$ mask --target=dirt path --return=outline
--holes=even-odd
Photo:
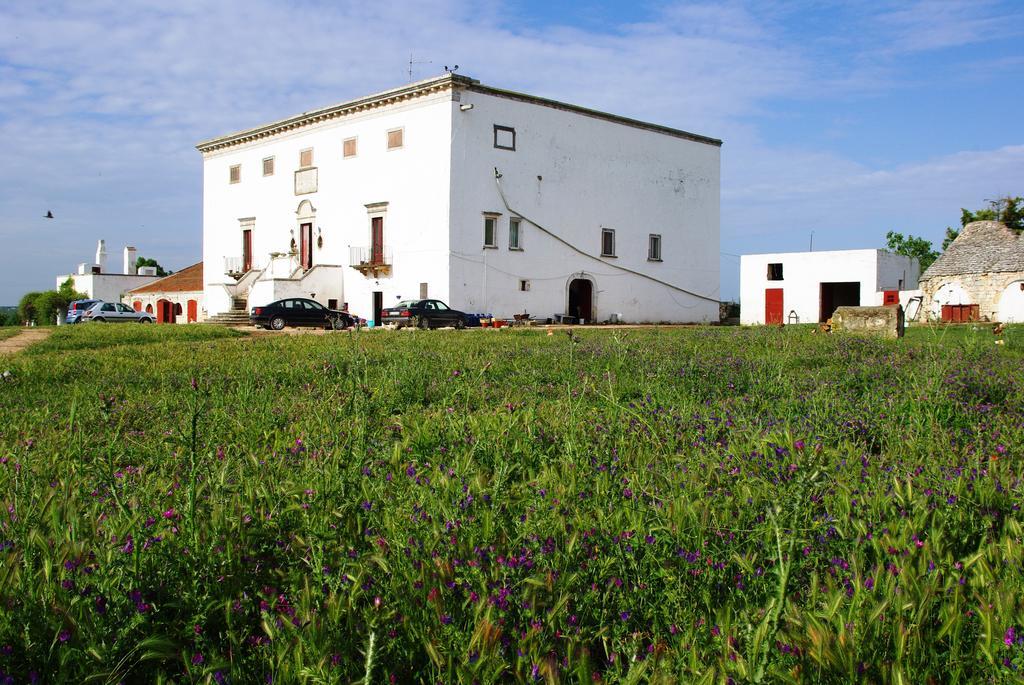
[[[5,340],[0,340],[0,356],[13,354],[21,351],[31,345],[46,339],[52,332],[53,328],[33,327],[29,327],[24,329],[21,333]]]

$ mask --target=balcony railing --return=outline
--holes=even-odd
[[[365,275],[379,276],[389,274],[392,266],[391,248],[383,246],[375,246],[371,247],[350,247],[350,266],[358,270]]]
[[[224,272],[225,274],[234,276],[242,273],[242,257],[224,257]]]

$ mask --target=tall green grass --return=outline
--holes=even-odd
[[[1024,662],[1024,585],[1021,518],[1024,356],[1013,345],[926,337],[893,342],[779,329],[712,329],[560,332],[510,331],[337,333],[326,336],[204,339],[156,326],[74,330],[12,360],[12,380],[0,386],[0,603],[0,671],[16,680],[50,682],[580,682],[1018,682]],[[138,327],[153,344],[129,345]]]

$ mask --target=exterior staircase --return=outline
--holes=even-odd
[[[246,298],[239,298],[237,297],[232,299],[232,307],[229,311],[220,313],[208,318],[205,323],[227,326],[243,326],[249,324],[249,315]]]

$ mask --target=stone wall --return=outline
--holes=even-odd
[[[941,306],[945,304],[978,304],[981,321],[994,321],[999,319],[1000,297],[1009,284],[1024,279],[1024,271],[1013,272],[966,274],[951,276],[938,276],[921,281],[920,285],[923,296],[921,321],[925,315],[931,320],[941,320]],[[954,301],[949,298],[949,293],[954,290],[963,292]]]
[[[904,316],[902,306],[876,306],[862,307],[842,306],[837,308],[832,318],[832,330],[836,332],[856,332],[871,333],[894,338],[902,337],[904,333]]]

